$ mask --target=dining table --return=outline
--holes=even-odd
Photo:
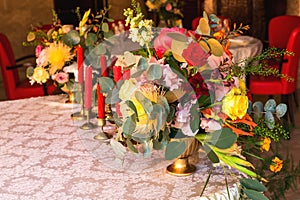
[[[242,175],[236,170],[218,165],[214,165],[204,156],[197,155],[196,172],[188,176],[175,176],[166,172],[166,166],[172,162],[164,160],[164,151],[156,151],[148,158],[128,152],[122,161],[118,157],[107,140],[97,140],[93,138],[101,130],[98,126],[87,130],[81,128],[83,124],[88,122],[84,119],[74,119],[70,116],[81,109],[81,104],[66,104],[66,94],[61,94],[15,100],[0,101],[0,198],[5,200],[26,199],[61,199],[83,200],[94,199],[120,199],[124,200],[147,199],[175,200],[186,199],[197,199],[201,200],[208,199],[238,199],[239,194],[238,177]],[[208,183],[201,197],[200,195],[209,175],[209,169],[213,169]],[[224,168],[227,174],[228,192],[225,183]],[[90,123],[96,123],[95,119],[91,119]]]

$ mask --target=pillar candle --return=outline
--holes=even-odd
[[[84,102],[84,107],[87,109],[91,109],[92,101],[92,66],[88,66],[87,68],[86,66],[85,77],[85,90],[84,97],[85,95]]]
[[[97,90],[98,106],[98,118],[100,119],[104,119],[105,117],[105,106],[104,97],[102,93],[101,92],[101,88],[99,82],[97,85]]]
[[[81,85],[83,82],[83,62],[84,56],[83,49],[82,47],[78,47],[77,52],[77,56],[78,72],[78,81]]]
[[[122,75],[121,66],[113,66],[114,80],[116,83],[122,78]]]
[[[102,77],[107,77],[108,75],[108,71],[106,57],[105,55],[101,55],[100,58],[100,63],[102,75]]]

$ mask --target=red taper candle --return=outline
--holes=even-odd
[[[82,47],[78,47],[77,50],[77,56],[78,72],[78,81],[81,85],[83,82],[83,64],[84,54],[83,49]]]
[[[87,109],[91,109],[92,103],[92,66],[88,66],[87,68],[86,66],[85,77],[85,90],[84,97],[85,95],[84,101],[85,99],[84,103],[84,107]]]
[[[100,63],[102,75],[102,77],[107,77],[108,75],[108,71],[106,57],[105,55],[101,55],[100,58]]]
[[[99,82],[97,85],[97,90],[98,106],[98,119],[104,119],[105,117],[105,102],[103,94],[101,92],[101,88]]]
[[[116,83],[122,78],[122,71],[121,66],[113,66],[114,80]]]
[[[123,75],[123,79],[126,80],[130,79],[130,69],[128,69],[124,71]]]

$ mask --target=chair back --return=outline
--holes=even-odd
[[[282,64],[281,73],[285,74],[294,79],[294,81],[290,82],[285,79],[281,79],[284,93],[287,94],[293,93],[296,89],[297,85],[297,80],[299,64],[300,56],[300,25],[299,25],[291,32],[286,48],[287,50],[292,52],[296,55],[292,56],[286,56],[285,55],[284,60],[288,60]]]
[[[7,70],[7,66],[15,66],[16,64],[15,58],[13,52],[11,45],[8,39],[4,34],[0,33],[0,65],[2,73],[3,80],[5,88],[6,95],[8,98],[12,96],[18,82],[19,82],[19,78],[18,69],[11,69]]]
[[[268,29],[269,47],[274,47],[278,48],[285,49],[289,39],[289,37],[294,28],[298,27],[300,24],[300,16],[283,15],[272,18],[271,20],[270,20]]]

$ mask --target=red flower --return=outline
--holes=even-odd
[[[197,98],[201,96],[202,95],[208,96],[209,94],[208,88],[202,76],[198,71],[194,76],[190,77],[188,80],[190,84],[194,90],[196,94]]]
[[[209,54],[203,50],[203,49],[198,43],[194,42],[193,42],[189,44],[189,46],[185,49],[184,49],[182,54],[183,58],[187,61],[189,65],[194,66],[198,66],[198,67],[202,66],[206,63],[209,56]]]

